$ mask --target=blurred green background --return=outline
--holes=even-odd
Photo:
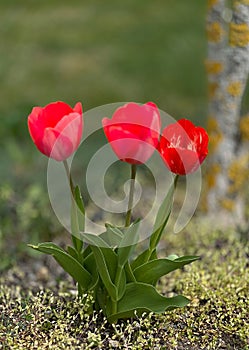
[[[82,102],[85,111],[103,104],[122,101],[148,102],[153,101],[162,109],[177,119],[185,116],[200,124],[205,123],[206,111],[206,79],[204,65],[206,53],[205,22],[206,5],[204,1],[188,0],[129,0],[123,1],[105,0],[68,0],[0,0],[0,87],[1,91],[0,106],[0,172],[1,176],[0,191],[0,213],[1,217],[0,240],[0,250],[5,251],[7,235],[9,243],[13,239],[13,254],[16,254],[16,241],[20,240],[25,244],[46,234],[55,232],[59,229],[50,210],[46,189],[46,158],[39,154],[32,143],[27,130],[27,117],[34,105],[42,106],[56,100],[62,100],[72,105],[78,101]],[[9,264],[9,257],[7,262],[1,265]]]

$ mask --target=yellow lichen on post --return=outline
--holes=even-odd
[[[235,203],[234,200],[227,198],[223,198],[223,199],[218,202],[220,202],[220,206],[226,210],[230,212],[233,212],[235,207]]]
[[[209,9],[216,5],[218,1],[216,0],[208,0],[208,9]]]
[[[223,70],[223,65],[222,63],[218,61],[214,61],[206,60],[205,63],[206,70],[208,74],[216,75],[221,73]]]
[[[231,182],[230,186],[228,190],[230,194],[237,193],[242,191],[243,193],[244,187],[244,185],[245,187],[248,180],[249,174],[249,153],[245,155],[244,155],[235,161],[231,164],[228,170],[228,177]]]
[[[207,131],[209,136],[209,154],[212,154],[217,149],[218,145],[221,141],[223,137],[217,121],[214,117],[210,116],[208,119],[207,127]]]
[[[235,6],[243,4],[244,5],[249,5],[249,0],[238,0],[236,1],[235,2]]]
[[[220,165],[217,163],[211,164],[206,175],[206,181],[208,190],[209,189],[213,188],[216,184],[216,178],[219,173],[220,173],[221,169]]]
[[[241,82],[237,81],[235,81],[230,83],[229,83],[227,87],[227,91],[231,96],[235,97],[240,95],[242,91],[242,86]]]
[[[208,85],[208,95],[210,99],[213,99],[215,95],[219,85],[218,84],[217,82],[209,82]]]
[[[240,24],[232,23],[231,22],[230,29],[230,45],[233,46],[244,47],[248,45],[249,43],[249,26],[245,23]]]
[[[208,41],[215,43],[217,43],[221,41],[224,35],[224,32],[222,27],[220,23],[216,22],[214,22],[207,25],[207,33]]]
[[[240,131],[242,139],[242,140],[247,141],[249,141],[249,115],[245,115],[247,116],[242,117],[240,121]]]

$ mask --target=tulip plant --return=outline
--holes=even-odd
[[[196,126],[186,118],[169,125],[161,132],[161,122],[159,110],[155,104],[150,102],[143,105],[128,103],[116,110],[111,119],[105,118],[102,121],[103,130],[112,149],[120,161],[130,164],[131,170],[131,177],[128,206],[123,227],[119,227],[114,224],[105,224],[106,231],[98,235],[85,232],[85,211],[83,199],[79,186],[74,185],[66,159],[74,153],[80,145],[83,129],[83,119],[82,106],[78,102],[73,109],[64,102],[55,102],[43,107],[34,107],[28,118],[28,125],[31,138],[40,152],[51,158],[64,164],[67,175],[71,193],[71,222],[72,244],[65,250],[51,242],[30,245],[34,249],[53,256],[66,272],[70,274],[77,283],[79,295],[92,293],[94,298],[93,309],[98,310],[102,309],[109,322],[114,323],[119,319],[129,318],[147,312],[162,313],[169,310],[187,305],[189,301],[186,297],[179,295],[168,297],[161,295],[156,288],[158,282],[161,277],[198,259],[198,256],[184,256],[180,257],[173,255],[163,258],[157,258],[157,247],[167,223],[171,212],[174,192],[177,184],[178,177],[196,171],[207,156],[208,150],[208,135],[204,129]],[[174,174],[172,183],[156,215],[148,246],[144,251],[136,255],[134,249],[138,242],[139,219],[132,222],[132,212],[134,192],[134,184],[137,166],[146,162],[154,152],[159,152],[163,161],[168,169]]]

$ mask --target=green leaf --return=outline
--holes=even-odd
[[[163,231],[168,221],[172,208],[173,198],[175,186],[175,180],[171,185],[166,196],[159,209],[156,218],[153,228],[153,232],[150,239],[150,252],[152,253],[156,248],[158,244],[161,237]]]
[[[88,256],[84,259],[83,264],[84,266],[91,275],[92,277],[92,281],[90,286],[89,284],[89,290],[94,289],[95,289],[97,285],[99,280],[99,276],[95,259],[94,255],[91,250],[91,253],[87,255]]]
[[[118,287],[118,300],[120,300],[123,296],[125,292],[126,284],[126,275],[124,267],[122,270],[121,276],[120,283]]]
[[[123,232],[118,228],[113,226],[113,225],[106,223],[105,225],[107,230],[100,235],[103,240],[111,247],[115,247],[119,246],[121,241],[122,241],[123,236]]]
[[[179,258],[179,256],[175,254],[172,254],[166,257],[166,258],[170,260],[175,260]]]
[[[122,296],[124,292],[124,286],[126,282],[125,271],[121,271],[118,279],[118,283],[116,286],[115,282],[118,263],[116,254],[106,241],[102,238],[103,234],[99,235],[99,236],[87,233],[83,233],[83,237],[91,244],[91,249],[95,257],[96,262],[98,270],[100,276],[102,281],[106,288],[113,301],[119,300]],[[116,232],[113,229],[112,232]]]
[[[97,246],[93,245],[91,248],[93,252],[95,259],[98,271],[102,281],[105,287],[113,301],[117,301],[118,299],[118,292],[117,288],[113,282],[115,276],[117,265],[117,258],[115,253],[109,248],[101,248]]]
[[[110,274],[112,281],[114,281],[116,273],[117,265],[117,256],[115,252],[110,248],[100,248],[104,256],[107,266],[108,266],[108,270]]]
[[[123,296],[125,292],[126,282],[126,275],[125,270],[123,266],[118,266],[116,273],[115,280],[115,284],[118,290],[118,300],[120,300]],[[118,275],[118,280],[117,278]]]
[[[129,259],[130,256],[132,251],[138,240],[138,234],[139,222],[134,222],[134,223],[124,230],[123,238],[117,251],[118,259],[118,263],[120,266],[124,266]]]
[[[78,253],[74,247],[68,246],[67,245],[67,250],[70,255],[77,260],[78,260]]]
[[[190,263],[199,259],[199,257],[197,256],[184,256],[174,260],[166,259],[168,258],[162,259],[160,259],[152,260],[136,268],[134,271],[135,278],[139,281],[144,283],[153,284],[157,282],[159,278],[169,273],[170,272],[182,267],[185,265]]]
[[[36,245],[38,246],[32,245],[28,245],[34,249],[44,253],[52,255],[55,259],[62,267],[65,271],[71,275],[75,281],[77,281],[84,290],[87,290],[89,285],[90,285],[92,278],[89,272],[72,256],[67,253],[61,248],[59,247],[55,244],[51,242],[45,242],[47,243],[43,243]]]
[[[87,245],[83,251],[83,258],[85,258],[90,254],[92,253],[91,246],[89,245]]]
[[[101,237],[102,233],[101,235],[97,235],[89,233],[82,233],[83,238],[87,241],[86,242],[92,246],[96,246],[101,247],[110,248],[109,244]]]
[[[91,246],[95,259],[101,279],[107,290],[113,301],[114,300],[119,300],[123,295],[125,290],[126,280],[126,276],[125,271],[121,266],[121,270],[119,272],[119,279],[117,285],[115,282],[117,275],[117,256],[115,252],[110,248],[103,248]],[[112,292],[109,292],[111,288]],[[114,298],[114,292],[116,293]],[[112,287],[115,286],[115,288]]]
[[[148,261],[148,259],[149,255],[151,260],[157,259],[157,254],[155,249],[151,254],[149,249],[147,249],[144,251],[139,255],[137,257],[131,264],[131,266],[132,270],[133,270],[142,265]]]
[[[126,289],[124,295],[121,300],[118,301],[117,307],[117,311],[115,314],[107,315],[108,321],[112,323],[116,321],[121,318],[129,318],[134,316],[136,311],[138,315],[144,312],[164,313],[167,310],[171,310],[175,308],[180,307],[186,306],[189,302],[189,300],[183,296],[179,295],[169,298],[162,296],[153,286],[143,283],[137,282],[133,282],[126,285]]]
[[[125,271],[126,275],[126,279],[127,283],[131,282],[135,282],[136,280],[131,267],[129,262],[127,262],[124,266]]]

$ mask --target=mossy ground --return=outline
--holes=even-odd
[[[162,293],[170,296],[174,293],[180,293],[190,298],[191,302],[187,307],[159,315],[152,314],[131,320],[121,321],[114,325],[109,325],[101,313],[95,313],[89,316],[86,310],[91,302],[90,296],[81,301],[77,299],[74,286],[71,281],[62,281],[64,275],[59,273],[56,277],[54,272],[49,272],[53,260],[46,260],[45,274],[28,272],[32,267],[26,265],[26,269],[21,267],[14,267],[3,275],[0,280],[0,348],[5,349],[187,349],[195,350],[206,349],[249,349],[249,302],[248,298],[249,286],[249,248],[247,236],[234,229],[218,230],[212,229],[210,225],[203,225],[191,224],[185,231],[176,235],[165,232],[164,241],[160,247],[162,255],[174,254],[197,254],[201,256],[200,260],[178,271],[173,272],[161,280],[159,288]]]

